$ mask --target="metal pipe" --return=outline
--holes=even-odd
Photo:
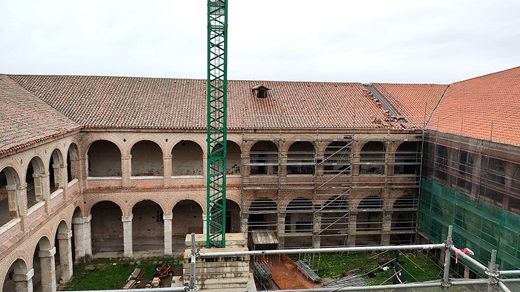
[[[192,292],[196,290],[196,276],[195,272],[196,266],[196,254],[195,237],[195,233],[191,233],[191,244],[190,265],[190,270],[189,287],[188,287],[190,292]]]
[[[520,283],[520,278],[511,278],[509,279],[501,279],[499,280],[505,283]]]
[[[496,291],[496,287],[498,279],[497,280],[496,262],[496,257],[497,253],[495,249],[492,249],[491,254],[491,258],[488,267],[488,287],[487,292],[492,292]]]
[[[228,257],[243,256],[268,255],[287,254],[310,253],[326,253],[349,252],[381,251],[392,250],[423,250],[440,249],[446,246],[443,244],[426,244],[424,245],[405,245],[393,246],[357,247],[326,248],[293,249],[275,250],[259,250],[251,251],[229,252],[203,252],[199,253],[198,257],[203,258]]]
[[[511,291],[503,282],[500,281],[499,280],[498,285],[503,292],[511,292]]]
[[[449,279],[449,274],[451,259],[451,253],[450,249],[453,245],[452,238],[453,225],[449,225],[447,237],[447,239],[445,243],[445,250],[444,248],[445,253],[443,271],[442,288],[443,290],[447,290],[450,286]]]
[[[147,288],[131,289],[132,292],[148,292],[152,291],[156,292],[178,292],[182,291],[182,292],[186,291],[184,287],[169,287],[165,288],[155,288],[151,289]],[[73,292],[116,292],[127,291],[125,290],[118,289],[116,290],[90,290],[74,291],[70,291]]]
[[[402,289],[411,288],[439,287],[441,285],[441,281],[436,281],[434,282],[415,283],[401,284],[388,285],[368,286],[361,286],[343,287],[317,288],[301,289],[279,290],[269,290],[269,292],[322,292],[359,291],[385,290],[388,289],[395,289],[404,288]]]
[[[507,270],[503,271],[501,271],[500,270],[499,275],[520,275],[520,270]]]
[[[479,268],[483,271],[486,271],[488,268],[476,260],[469,256],[461,252],[460,251],[459,249],[454,246],[451,246],[450,249],[451,250],[457,253],[458,253],[459,257],[470,262]]]
[[[488,284],[488,280],[486,279],[452,279],[451,285],[454,286],[465,285],[484,284]]]

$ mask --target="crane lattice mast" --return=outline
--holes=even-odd
[[[208,61],[207,84],[207,179],[207,218],[206,247],[225,247],[226,207],[226,181],[227,127],[227,54],[226,50],[227,44],[227,0],[208,0]]]

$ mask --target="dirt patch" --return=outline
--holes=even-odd
[[[291,258],[286,255],[271,255],[264,258],[259,258],[259,262],[264,262],[270,269],[272,274],[272,278],[274,282],[279,288],[283,290],[290,289],[304,289],[317,288],[322,286],[311,281],[298,269],[296,265]]]

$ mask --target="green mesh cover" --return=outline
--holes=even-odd
[[[475,200],[453,189],[449,189],[430,179],[422,178],[419,208],[419,221],[418,228],[420,234],[432,242],[437,243],[443,242],[446,238],[449,225],[453,225],[453,241],[457,248],[469,248],[475,253],[474,258],[483,264],[487,266],[491,256],[491,249],[497,249],[497,260],[500,270],[515,270],[520,268],[520,216],[499,208],[490,205],[484,202]]]

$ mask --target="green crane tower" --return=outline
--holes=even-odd
[[[207,98],[207,211],[206,247],[225,247],[226,207],[226,180],[227,128],[227,49],[227,0],[208,0],[208,39]]]

